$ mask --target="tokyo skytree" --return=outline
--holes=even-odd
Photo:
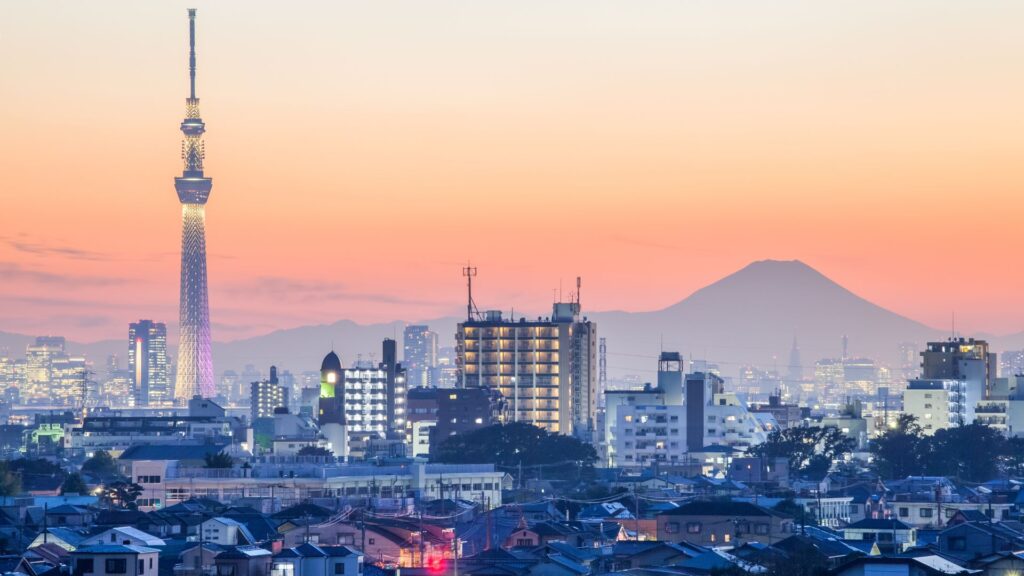
[[[182,144],[183,174],[175,180],[175,187],[182,206],[182,235],[180,293],[180,328],[178,352],[177,376],[174,394],[175,398],[187,400],[197,394],[206,397],[213,396],[214,392],[207,279],[205,229],[205,208],[212,186],[212,179],[204,176],[203,167],[205,148],[202,137],[205,131],[205,125],[201,118],[195,84],[196,59],[195,54],[195,9],[189,9],[189,58],[190,96],[186,100],[186,116],[180,127],[184,137]]]

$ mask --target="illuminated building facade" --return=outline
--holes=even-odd
[[[155,323],[150,320],[142,320],[129,325],[128,344],[128,361],[135,406],[143,407],[150,406],[164,406],[172,403],[169,382],[166,343],[166,326],[162,323]]]
[[[438,336],[425,325],[409,325],[403,331],[403,364],[406,368],[408,387],[423,387],[434,386],[431,382],[432,369],[437,366],[438,354]]]
[[[551,318],[528,321],[524,318],[517,321],[503,319],[500,311],[489,311],[480,319],[472,319],[459,324],[457,330],[457,363],[461,388],[485,387],[497,390],[508,403],[512,420],[533,424],[554,433],[574,435],[591,442],[595,439],[597,355],[596,324],[580,317],[579,302],[555,303]]]
[[[388,427],[388,371],[382,368],[356,367],[347,369],[342,367],[339,357],[332,351],[324,359],[321,366],[321,374],[318,422],[335,455],[341,457],[361,457],[372,439],[385,438]]]
[[[271,365],[269,379],[252,382],[250,386],[251,416],[253,422],[260,418],[271,418],[279,408],[288,409],[289,388],[279,382],[276,367]]]
[[[189,27],[190,49],[189,63],[190,81],[190,96],[186,100],[186,117],[180,125],[183,135],[182,154],[184,165],[182,176],[175,179],[175,186],[182,208],[182,236],[180,294],[180,327],[175,394],[177,400],[184,402],[196,395],[209,397],[215,394],[212,358],[207,279],[205,231],[205,208],[212,186],[212,178],[205,177],[203,166],[205,147],[202,137],[206,127],[201,117],[195,87],[195,9],[189,9]]]

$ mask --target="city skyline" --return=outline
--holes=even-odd
[[[468,258],[481,269],[481,301],[544,311],[555,288],[583,275],[586,310],[664,308],[752,260],[800,258],[868,300],[939,329],[955,314],[962,331],[1009,333],[1024,329],[1024,315],[1015,304],[1024,279],[1012,269],[1016,196],[1024,177],[1011,169],[1019,152],[1021,81],[1007,74],[1022,46],[1006,7],[991,11],[952,1],[933,11],[913,1],[882,14],[880,2],[840,9],[788,2],[793,9],[655,6],[619,14],[611,3],[581,15],[570,3],[547,10],[528,4],[529,17],[443,3],[393,19],[376,8],[341,5],[311,23],[301,9],[236,22],[228,6],[198,4],[204,19],[204,91],[221,196],[210,217],[211,302],[218,339],[227,340],[333,319],[416,321],[458,315],[464,299],[459,269]],[[3,197],[19,216],[0,236],[0,330],[33,334],[54,333],[85,341],[119,338],[128,322],[141,317],[170,322],[176,309],[177,240],[166,175],[172,172],[183,64],[181,6],[139,7],[123,3],[98,8],[69,5],[59,16],[32,5],[9,7],[0,35],[9,55],[7,127],[16,146],[0,159],[0,167],[13,176]],[[530,219],[523,251],[510,251],[487,233],[499,215]],[[953,261],[996,272],[993,280],[966,292]],[[542,252],[548,240],[582,247],[571,256]],[[367,35],[360,26],[384,26],[391,34]],[[346,273],[377,266],[373,275]],[[115,158],[119,178],[107,177]]]

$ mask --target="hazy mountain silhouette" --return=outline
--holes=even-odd
[[[871,357],[883,362],[894,363],[900,343],[905,341],[922,343],[944,335],[929,327],[880,307],[854,294],[802,262],[765,260],[756,262],[694,293],[685,299],[663,310],[639,313],[616,312],[591,314],[599,323],[598,334],[608,336],[609,367],[655,370],[653,359],[664,342],[665,349],[678,350],[688,357],[718,361],[724,373],[733,374],[741,364],[754,364],[764,367],[776,365],[784,373],[794,335],[798,338],[803,365],[808,376],[816,359],[841,356],[843,334],[848,336],[850,355]]]
[[[688,358],[717,361],[725,374],[732,376],[743,363],[769,368],[775,365],[785,373],[793,337],[797,337],[806,374],[810,376],[815,360],[841,355],[841,338],[847,334],[851,356],[866,356],[894,366],[900,342],[915,342],[921,347],[929,340],[946,338],[947,334],[892,312],[859,297],[800,261],[756,261],[663,310],[644,312],[604,312],[586,313],[598,323],[598,334],[608,339],[610,375],[637,374],[653,380],[659,349],[678,350]],[[365,325],[344,320],[328,324],[279,330],[266,335],[229,342],[214,342],[214,363],[217,373],[251,364],[265,372],[272,362],[295,373],[318,370],[320,360],[333,347],[347,365],[359,356],[380,361],[380,342],[387,337],[397,338],[400,350],[404,321]],[[68,343],[72,353],[87,353],[101,370],[106,354],[115,352],[125,358],[125,340],[112,340],[88,344]],[[442,346],[452,344],[457,318],[445,318],[423,322],[439,333]],[[0,333],[0,348],[6,346],[12,354],[21,355],[29,336]],[[1024,333],[991,339],[996,350],[1024,348]]]

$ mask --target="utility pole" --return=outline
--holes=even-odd
[[[635,531],[634,540],[639,542],[639,500],[637,494],[637,485],[635,481],[633,483],[634,513],[634,523]]]

